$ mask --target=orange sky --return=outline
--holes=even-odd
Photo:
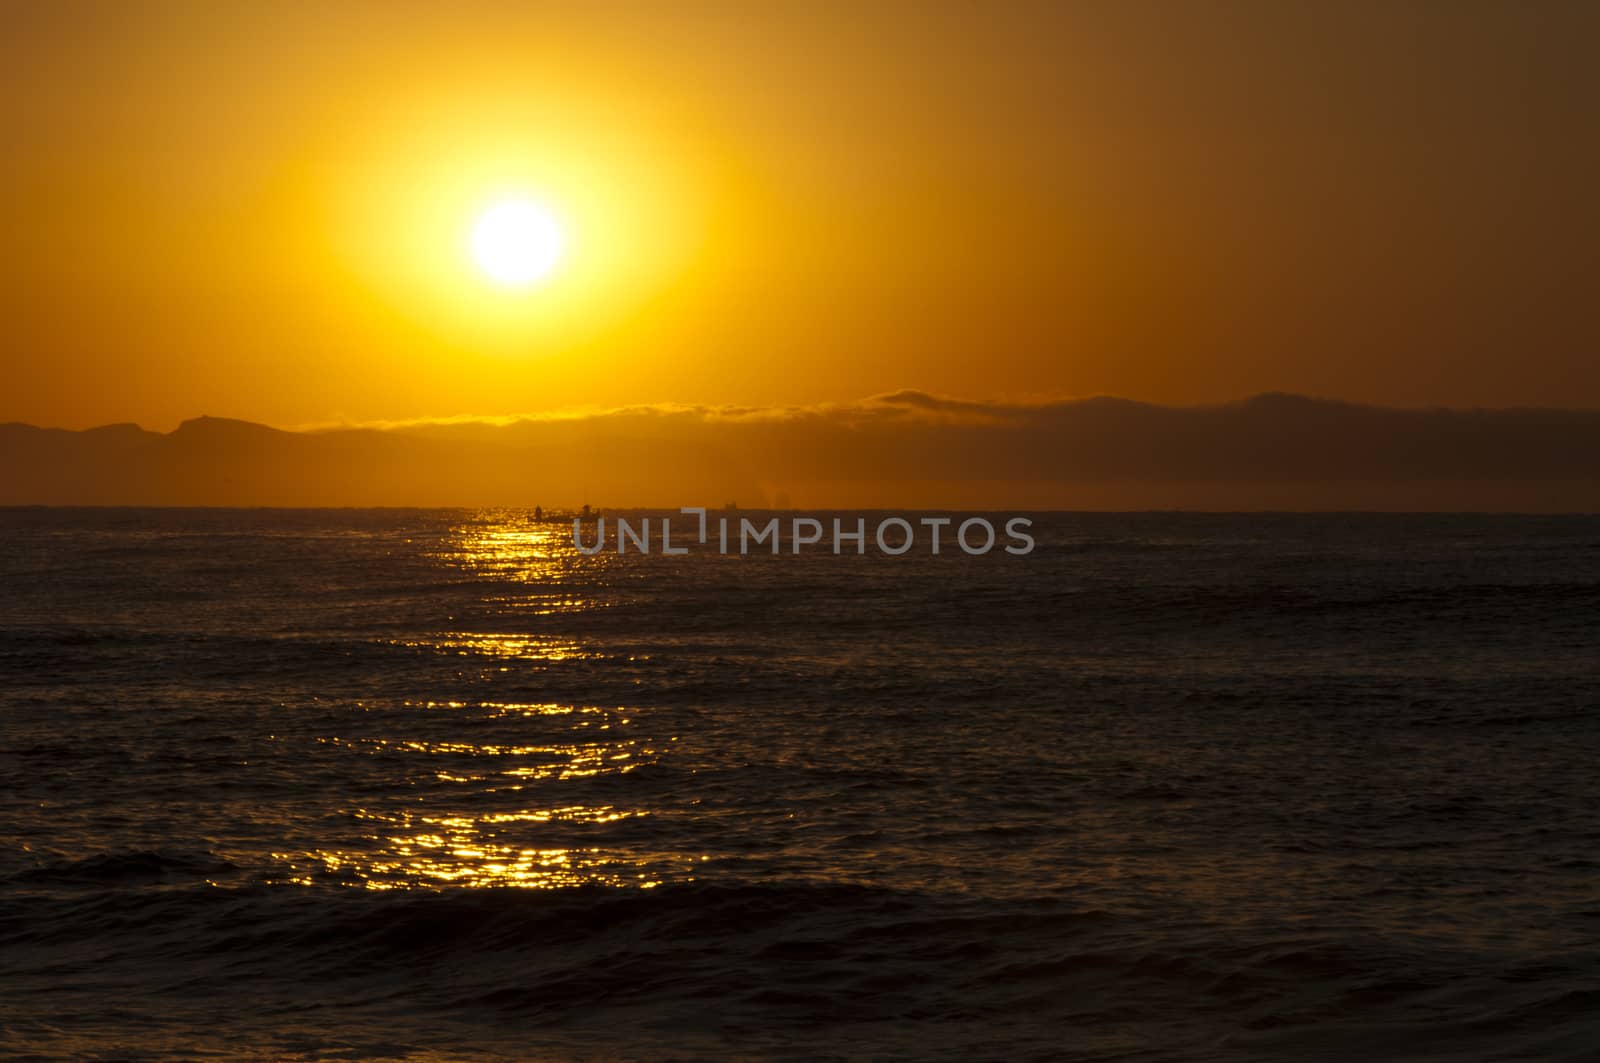
[[[8,7],[0,40],[4,345],[0,419],[73,427],[126,420],[163,430],[202,412],[282,425],[513,413],[646,402],[788,404],[849,400],[906,387],[979,399],[1109,394],[1193,404],[1275,389],[1394,404],[1600,406],[1600,229],[1595,6],[1583,4],[873,4],[519,4],[69,4]],[[506,193],[538,197],[567,226],[571,252],[544,286],[498,290],[475,273],[463,249],[474,212]]]

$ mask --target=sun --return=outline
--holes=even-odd
[[[523,287],[533,284],[548,275],[561,258],[564,247],[563,232],[555,217],[541,205],[525,199],[508,199],[494,203],[479,215],[471,230],[470,246],[473,259],[481,271],[494,282],[509,287]]]

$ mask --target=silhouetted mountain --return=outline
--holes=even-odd
[[[576,417],[539,417],[506,423],[446,422],[296,433],[214,416],[190,420],[164,436],[126,423],[76,432],[14,424],[0,426],[0,503],[168,505],[574,505],[583,502],[658,506],[785,501],[806,506],[876,506],[1157,508],[1600,509],[1600,411],[1391,409],[1272,393],[1216,406],[1169,407],[1105,397],[1030,405],[959,401],[903,390],[856,404],[789,408],[635,407]]]

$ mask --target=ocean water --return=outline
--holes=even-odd
[[[722,1060],[1595,1059],[1600,1021],[1600,519],[1588,517],[1039,514],[1033,554],[858,556],[578,555],[566,527],[507,511],[20,510],[0,511],[0,1054],[22,1058]]]

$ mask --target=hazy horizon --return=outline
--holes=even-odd
[[[1589,457],[1600,450],[1600,411],[1542,409],[1393,409],[1272,393],[1224,404],[1177,407],[1103,397],[1031,404],[968,401],[903,391],[859,401],[797,408],[645,406],[492,422],[455,419],[394,425],[285,430],[236,419],[202,416],[161,434],[125,422],[76,432],[15,424],[0,426],[0,456],[12,473],[0,487],[0,504],[311,506],[504,506],[672,508],[735,501],[748,508],[1063,510],[1313,510],[1590,512],[1600,508],[1600,489]]]
[[[1102,402],[1176,409],[1220,409],[1254,401],[1284,398],[1338,406],[1375,408],[1399,412],[1524,412],[1574,414],[1600,413],[1600,404],[1453,405],[1427,402],[1390,404],[1366,402],[1333,395],[1300,393],[1271,388],[1226,399],[1187,403],[1166,403],[1131,395],[1094,394],[1047,396],[1014,401],[933,394],[909,386],[853,400],[831,401],[799,406],[752,406],[733,404],[694,404],[675,402],[643,402],[605,407],[583,405],[508,413],[465,413],[426,415],[403,419],[333,419],[300,423],[273,423],[239,415],[225,409],[194,412],[174,420],[154,420],[129,417],[78,424],[41,423],[14,419],[0,424],[73,432],[84,432],[131,425],[148,432],[169,435],[189,422],[210,420],[252,424],[283,432],[308,434],[364,430],[387,431],[468,426],[502,427],[527,422],[569,422],[586,418],[644,413],[782,417],[845,409],[875,403],[902,400],[963,407],[1025,409]]]

